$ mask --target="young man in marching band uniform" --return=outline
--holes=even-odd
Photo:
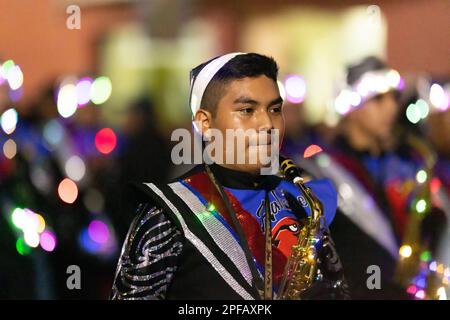
[[[136,217],[127,236],[118,265],[112,293],[112,299],[276,299],[286,263],[293,245],[297,244],[301,228],[307,224],[306,217],[311,213],[303,195],[296,185],[273,172],[262,174],[268,163],[248,161],[256,152],[264,148],[273,160],[284,132],[282,102],[277,84],[278,66],[272,58],[253,53],[232,53],[214,58],[192,70],[190,103],[196,128],[204,137],[209,137],[212,128],[224,136],[227,130],[254,130],[257,139],[246,139],[240,150],[233,144],[234,154],[243,156],[245,161],[203,163],[167,185],[144,183],[136,187],[139,204]],[[316,244],[319,270],[312,285],[304,293],[301,298],[333,298],[340,299],[348,297],[341,264],[327,230],[334,217],[337,204],[336,190],[326,179],[310,181],[307,185],[322,203],[324,216],[323,235]],[[215,152],[231,153],[226,138],[222,149]]]

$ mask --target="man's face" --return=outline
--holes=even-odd
[[[399,111],[398,105],[393,92],[389,92],[374,98],[373,98],[366,102],[359,108],[349,115],[352,120],[357,122],[360,127],[367,133],[373,136],[374,138],[382,140],[386,139],[390,137]]]
[[[434,113],[430,114],[427,119],[427,128],[426,132],[428,137],[435,147],[438,153],[443,156],[450,159],[450,109],[444,112]]]
[[[238,148],[235,137],[233,142],[235,159],[237,159],[237,154],[245,152],[245,163],[240,164],[235,161],[231,163],[224,162],[224,166],[237,170],[253,173],[258,173],[261,168],[267,166],[262,163],[259,158],[253,164],[250,158],[256,154],[261,149],[268,151],[263,154],[269,158],[271,155],[271,145],[270,134],[275,129],[279,129],[279,137],[278,146],[281,144],[284,133],[284,120],[282,112],[282,102],[276,82],[263,75],[252,78],[247,77],[242,79],[232,81],[226,85],[226,93],[219,102],[217,106],[215,117],[212,117],[210,128],[218,129],[224,138],[223,149],[223,154],[225,155],[232,150],[227,150],[227,145],[226,130],[231,129],[235,130],[238,129],[244,130],[252,129],[257,135],[256,139],[250,139],[246,136],[243,144],[243,148]],[[264,142],[263,136],[268,139]]]

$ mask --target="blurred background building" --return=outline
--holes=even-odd
[[[256,52],[273,56],[280,65],[280,79],[287,101],[288,135],[298,138],[299,152],[303,153],[310,141],[330,141],[339,119],[334,100],[345,76],[346,67],[368,56],[377,56],[398,72],[412,93],[404,102],[404,117],[409,125],[421,131],[445,159],[450,159],[449,144],[441,141],[450,141],[450,124],[447,110],[450,103],[450,89],[444,85],[450,78],[450,2],[446,0],[343,1],[257,0],[224,1],[208,0],[0,0],[0,111],[2,128],[0,135],[0,298],[77,299],[108,299],[120,248],[134,213],[125,184],[130,181],[162,181],[179,173],[170,163],[170,134],[176,128],[191,128],[188,95],[190,69],[214,56],[231,51]],[[417,118],[408,106],[421,97],[417,85],[421,79],[442,84],[434,89],[435,104],[440,104],[442,113]],[[68,265],[79,265],[82,272],[81,290],[69,290],[66,285]],[[450,185],[447,163],[443,161],[442,184]],[[304,144],[298,136],[312,138]],[[428,120],[432,129],[422,130]]]

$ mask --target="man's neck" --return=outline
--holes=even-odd
[[[238,170],[233,167],[223,165],[219,165],[214,163],[210,167],[213,173],[223,186],[228,187],[235,189],[249,189],[274,188],[279,182],[276,176],[262,175],[260,173],[257,169],[256,174],[245,171]]]
[[[260,169],[251,169],[239,166],[232,165],[224,163],[225,164],[215,164],[226,169],[241,173],[245,175],[249,175],[256,178],[257,177],[259,176],[261,172]]]

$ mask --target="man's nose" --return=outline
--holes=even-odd
[[[258,112],[257,121],[257,126],[259,131],[268,131],[272,129],[273,129],[273,124],[272,120],[268,111],[265,110],[263,111]]]
[[[398,104],[394,101],[391,102],[386,104],[384,108],[385,110],[385,114],[389,114],[388,115],[393,117],[396,116],[399,110]]]

